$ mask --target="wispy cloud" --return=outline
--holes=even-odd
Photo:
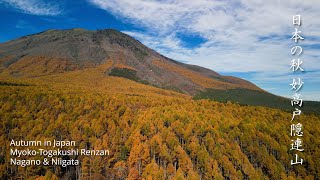
[[[304,48],[304,53],[300,58],[303,62],[304,69],[310,71],[306,77],[313,77],[313,81],[319,88],[320,80],[319,73],[314,72],[320,70],[320,63],[318,63],[320,55],[320,21],[316,18],[320,16],[320,1],[316,0],[301,1],[289,0],[284,1],[274,0],[259,0],[253,1],[249,0],[231,1],[209,0],[186,0],[182,1],[176,0],[147,1],[143,0],[87,0],[92,4],[111,13],[127,22],[140,26],[146,30],[144,32],[134,31],[126,31],[124,32],[138,39],[146,45],[171,58],[207,67],[219,72],[258,72],[250,80],[257,83],[263,79],[273,83],[279,83],[280,79],[272,77],[272,74],[281,75],[281,78],[291,79],[286,74],[290,73],[290,62],[294,57],[290,54],[290,50],[295,44],[290,38],[291,34],[294,30],[292,23],[292,16],[296,14],[301,14],[302,18],[302,26],[299,28],[306,40],[299,44]],[[207,40],[194,48],[185,47],[177,35],[179,33],[194,34]]]
[[[197,1],[189,0],[180,1],[172,0],[155,1],[135,0],[88,0],[93,4],[116,15],[128,20],[133,23],[141,25],[147,29],[147,33],[133,32],[126,32],[168,56],[173,58],[186,60],[192,63],[203,65],[214,68],[215,70],[224,72],[231,71],[287,71],[288,69],[290,47],[295,44],[288,37],[294,29],[292,25],[292,14],[301,13],[303,20],[303,32],[306,38],[305,44],[313,44],[319,42],[320,38],[319,28],[320,24],[316,17],[320,16],[320,11],[315,7],[320,7],[320,2],[316,0],[312,0],[305,2],[269,0],[271,1],[249,1],[245,0],[234,2],[236,1],[201,0]],[[183,47],[176,35],[179,32],[193,33],[203,37],[208,41],[196,48],[189,48]],[[320,55],[319,51],[309,50],[303,56],[309,59],[316,55]],[[313,65],[310,67],[320,69],[320,64],[317,68]]]
[[[15,26],[15,28],[23,30],[27,29],[36,30],[36,29],[32,24],[27,21],[23,20],[18,20]]]
[[[24,13],[35,15],[54,16],[58,15],[62,13],[62,11],[59,6],[55,3],[50,3],[45,1],[39,0],[2,0],[0,1]]]

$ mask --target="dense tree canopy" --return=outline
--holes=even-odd
[[[299,153],[304,160],[303,165],[290,166],[290,160],[294,158],[294,151],[290,151],[292,137],[290,136],[291,114],[277,109],[254,106],[243,106],[229,102],[221,103],[208,100],[193,100],[190,96],[141,84],[120,77],[109,77],[104,75],[106,66],[34,78],[9,78],[4,75],[0,76],[0,105],[0,179],[16,178],[45,179],[54,179],[75,177],[85,179],[320,179],[320,155],[319,144],[320,128],[316,125],[320,120],[319,115],[303,114],[296,119],[303,124],[303,146],[304,152]],[[109,149],[110,155],[106,156],[88,156],[66,157],[61,158],[74,158],[80,160],[80,165],[64,167],[60,166],[10,166],[9,161],[10,157],[9,146],[11,139],[20,140],[72,140],[77,142],[77,148],[92,149]]]
[[[79,178],[136,179],[251,179],[316,179],[320,177],[320,153],[318,148],[320,131],[319,127],[314,125],[319,122],[320,118],[314,115],[302,115],[299,120],[304,126],[304,152],[300,154],[305,160],[304,165],[290,166],[290,160],[294,157],[290,147],[291,140],[290,133],[290,120],[291,114],[278,110],[261,107],[245,106],[229,103],[220,103],[207,100],[196,101],[183,97],[147,96],[110,95],[94,91],[79,91],[75,93],[73,89],[56,90],[45,86],[0,86],[1,92],[0,96],[1,140],[1,160],[0,171],[1,179],[17,177],[50,178],[54,179],[75,176]],[[96,156],[76,157],[82,162],[80,166],[64,168],[60,166],[53,166],[44,167],[28,166],[24,168],[15,166],[8,166],[10,139],[18,140],[23,138],[31,140],[56,139],[67,139],[77,141],[78,148],[99,149],[110,149],[110,156]]]

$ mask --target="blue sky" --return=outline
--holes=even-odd
[[[290,98],[294,93],[289,85],[293,78],[301,78],[305,85],[299,93],[303,99],[320,101],[320,65],[319,61],[320,53],[320,11],[320,1],[316,0],[301,1],[289,0],[257,0],[253,1],[245,0],[165,0],[82,0],[76,1],[50,0],[0,0],[0,14],[2,26],[0,30],[0,42],[4,42],[21,36],[39,32],[50,29],[86,28],[92,30],[110,28],[116,29],[134,37],[146,45],[171,58],[185,63],[194,64],[209,68],[224,75],[231,75],[247,79],[262,88],[272,93]],[[294,28],[291,17],[296,14],[301,14],[303,25],[298,27],[305,40],[298,44],[303,47],[304,53],[299,57],[303,62],[304,73],[290,71],[290,63],[295,57],[290,54],[291,48],[296,45],[290,38]]]

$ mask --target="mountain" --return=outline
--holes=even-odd
[[[184,64],[165,57],[154,51],[128,35],[112,29],[94,31],[90,31],[82,29],[72,29],[70,30],[50,30],[41,33],[23,37],[0,45],[0,56],[2,64],[2,69],[9,68],[13,76],[38,76],[97,66],[112,60],[112,66],[106,70],[106,75],[121,76],[133,80],[162,88],[174,90],[188,94],[193,95],[206,88],[223,89],[229,89],[240,88],[263,91],[250,82],[238,78],[220,75],[217,73],[208,69],[193,65]],[[34,67],[42,67],[42,72],[34,72]]]
[[[220,101],[231,101],[243,104],[267,106],[289,110],[290,104],[288,99],[276,96],[261,89],[252,83],[236,77],[227,76],[223,76],[209,69],[194,65],[185,64],[166,57],[147,47],[133,38],[121,32],[111,29],[92,31],[77,28],[79,29],[59,30],[50,30],[36,34],[26,36],[1,44],[0,45],[0,73],[8,75],[12,77],[27,77],[32,78],[97,67],[106,64],[110,64],[103,69],[105,76],[116,76],[126,78],[144,84],[175,91],[193,96],[198,99],[208,98]]]

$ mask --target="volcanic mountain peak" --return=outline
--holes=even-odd
[[[166,57],[147,47],[130,36],[116,30],[110,29],[92,31],[84,29],[76,28],[67,30],[50,30],[35,34],[26,36],[0,44],[0,79],[12,78],[35,78],[48,77],[47,80],[54,75],[58,75],[59,77],[72,78],[74,73],[79,74],[84,74],[96,82],[102,78],[106,78],[103,82],[113,79],[112,82],[119,80],[116,76],[128,79],[144,84],[166,89],[172,90],[202,99],[207,98],[223,102],[230,101],[237,102],[243,104],[267,106],[284,109],[289,111],[292,108],[288,102],[288,99],[276,96],[265,91],[245,80],[239,78],[228,76],[223,76],[209,69],[194,65],[185,64]],[[305,103],[305,111],[316,112],[319,104],[311,102]]]
[[[84,29],[77,28],[66,30],[50,30],[16,39],[2,44],[0,44],[0,56],[2,64],[2,69],[8,69],[13,74],[19,76],[28,76],[32,68],[40,68],[43,70],[38,75],[42,75],[92,67],[103,64],[107,61],[112,61],[112,66],[106,70],[106,75],[119,76],[143,83],[167,89],[170,89],[189,94],[194,94],[207,88],[222,89],[227,89],[242,88],[256,90],[262,90],[251,83],[241,79],[222,76],[211,70],[193,65],[184,64],[165,57],[159,54],[128,35],[113,29],[109,29],[92,31]],[[33,78],[38,74],[32,73]]]

